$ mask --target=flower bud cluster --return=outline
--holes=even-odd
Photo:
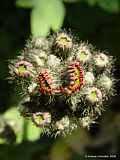
[[[46,38],[41,37],[31,38],[26,45],[20,56],[13,60],[11,60],[9,65],[11,81],[15,83],[16,90],[19,91],[22,98],[22,102],[23,107],[20,109],[21,115],[32,120],[33,123],[38,127],[42,128],[45,133],[52,135],[65,135],[70,133],[77,128],[81,127],[85,127],[89,128],[91,124],[95,123],[96,118],[100,115],[104,109],[103,104],[113,93],[114,80],[112,72],[113,64],[113,58],[104,52],[98,51],[90,44],[83,42],[76,42],[73,36],[65,32],[60,32]]]

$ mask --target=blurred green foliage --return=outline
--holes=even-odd
[[[0,128],[4,130],[1,130],[0,134],[1,135],[2,135],[0,139],[0,143],[8,143],[9,141],[12,143],[16,143],[18,144],[22,142],[23,141],[34,141],[40,138],[40,134],[42,131],[41,129],[36,127],[36,126],[32,124],[31,120],[26,120],[21,116],[20,115],[20,114],[17,107],[12,107],[14,108],[11,108],[5,112],[5,113],[1,115],[2,118],[0,119],[1,121],[0,125]],[[11,141],[11,136],[13,135],[17,136]],[[13,131],[11,134],[11,135],[7,134],[11,128],[12,132]],[[9,128],[7,127],[5,126],[9,126]],[[3,125],[1,125],[1,124],[5,124]],[[3,134],[1,134],[2,133],[3,131]],[[5,135],[4,137],[2,136]]]
[[[16,3],[16,5],[21,7],[28,8],[32,8],[31,15],[31,32],[33,36],[46,36],[49,32],[51,28],[54,31],[58,31],[61,27],[64,19],[65,13],[65,8],[62,2],[63,1],[57,0],[38,0],[33,0],[35,1],[29,0],[18,0]]]
[[[19,7],[28,8],[32,8],[31,15],[31,32],[33,36],[46,36],[52,28],[53,31],[59,31],[62,26],[64,20],[65,14],[65,9],[64,2],[68,2],[66,3],[73,2],[86,2],[90,5],[93,6],[97,4],[98,5],[105,10],[110,12],[117,13],[118,13],[119,9],[119,0],[48,0],[50,1],[46,0],[17,0],[15,4]]]
[[[4,113],[3,116],[5,118],[9,125],[11,125],[11,123],[14,125],[10,126],[13,128],[16,135],[16,142],[14,143],[20,143],[25,140],[33,141],[39,139],[40,137],[41,129],[36,127],[36,126],[32,124],[31,120],[26,120],[21,116],[20,115],[20,114],[17,107],[12,107],[14,108],[11,108]]]

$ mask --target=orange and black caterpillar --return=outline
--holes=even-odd
[[[62,93],[63,91],[63,90],[62,86],[58,86],[56,85],[56,81],[53,75],[52,77],[52,74],[50,74],[48,69],[43,69],[40,73],[38,78],[39,86],[39,90],[42,94],[46,94],[50,95],[58,93]]]

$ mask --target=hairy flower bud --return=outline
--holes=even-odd
[[[92,72],[86,72],[85,75],[85,83],[89,85],[92,85],[94,82],[95,78]]]
[[[88,88],[86,92],[86,99],[91,103],[95,103],[101,101],[102,101],[102,93],[98,88],[92,87],[93,88]]]
[[[89,45],[87,45],[83,43],[81,44],[80,45],[77,50],[76,54],[76,58],[83,63],[87,62],[88,61],[91,59],[91,51]]]
[[[58,33],[55,39],[55,43],[54,41],[56,48],[62,49],[60,50],[66,51],[67,49],[67,51],[71,49],[72,47],[72,39],[67,33],[61,32],[62,33]]]
[[[112,95],[113,91],[114,80],[112,71],[113,65],[113,58],[103,52],[98,51],[91,45],[87,43],[79,42],[75,41],[73,36],[63,31],[48,37],[35,37],[30,39],[19,57],[11,61],[9,66],[10,70],[10,79],[16,86],[16,90],[22,98],[21,102],[22,106],[20,110],[22,116],[26,118],[29,117],[36,126],[41,128],[45,134],[54,135],[53,136],[70,134],[73,130],[79,127],[86,127],[89,129],[90,125],[94,123],[97,118],[101,114],[103,110],[104,102]]]
[[[61,62],[59,58],[54,55],[53,56],[52,54],[48,56],[47,65],[53,68],[59,67],[61,64]]]
[[[108,65],[109,61],[109,57],[103,53],[98,53],[100,54],[96,54],[94,58],[95,65],[101,68],[104,67],[106,67]]]
[[[39,127],[44,127],[45,125],[49,125],[51,122],[51,114],[48,112],[40,112],[36,113],[33,113],[32,116],[32,120],[35,125]]]
[[[84,117],[80,119],[80,123],[82,127],[87,128],[89,129],[90,125],[95,123],[95,121],[90,118],[92,117],[87,116],[85,117]]]
[[[15,65],[14,71],[16,75],[16,76],[21,77],[27,78],[28,77],[32,76],[32,68],[33,68],[32,64],[26,61],[22,60],[23,61],[18,61]]]
[[[102,75],[99,79],[97,83],[99,84],[97,85],[103,88],[108,91],[112,88],[113,84],[113,79],[109,77],[106,75]]]

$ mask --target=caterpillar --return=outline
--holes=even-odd
[[[85,85],[84,84],[84,72],[82,67],[79,61],[76,61],[68,65],[67,72],[67,73],[69,76],[69,81],[68,86],[65,87],[65,91],[66,90],[68,94],[72,94],[75,93],[81,89],[81,86]]]

